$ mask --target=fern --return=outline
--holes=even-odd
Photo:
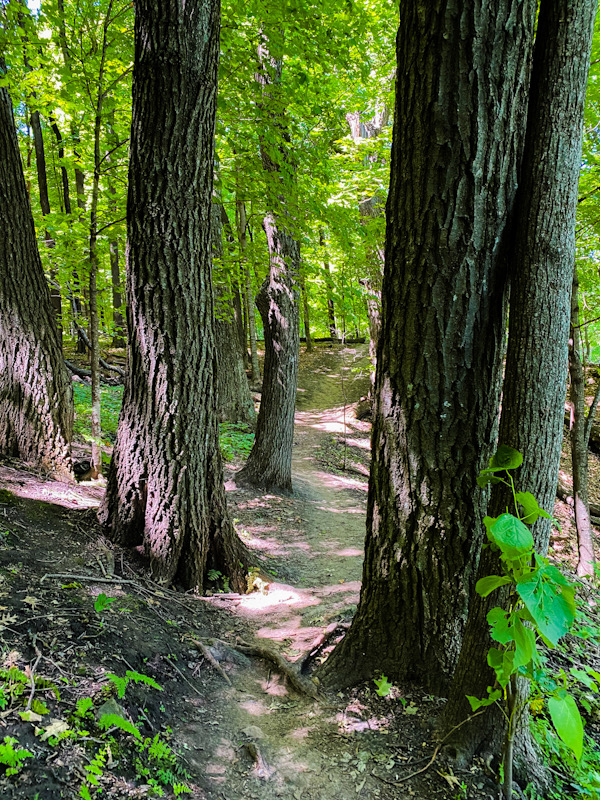
[[[184,793],[191,793],[192,789],[184,783],[175,783],[175,781],[172,785],[173,792],[177,796]]]
[[[84,718],[88,712],[93,706],[93,699],[89,697],[85,697],[78,700],[76,706],[76,710],[74,714],[79,717]]]
[[[0,764],[6,765],[6,776],[17,774],[23,766],[24,759],[28,757],[33,757],[33,753],[23,748],[14,749],[14,745],[19,745],[17,738],[5,736],[2,744],[0,744]]]
[[[126,677],[131,681],[137,683],[141,683],[152,687],[159,691],[163,691],[163,688],[155,681],[150,677],[136,671],[128,670],[126,673]]]
[[[0,678],[11,683],[16,683],[26,685],[31,685],[31,679],[27,674],[17,667],[4,668],[0,667]],[[48,679],[35,675],[33,679],[36,688],[41,689],[47,689],[53,692],[57,700],[60,700],[60,694],[58,689],[54,683]]]
[[[142,736],[139,730],[128,720],[116,714],[103,714],[98,722],[99,726],[105,730],[113,726],[118,728],[121,730],[134,736],[141,741],[142,740]]]

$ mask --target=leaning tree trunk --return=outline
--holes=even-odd
[[[351,629],[322,668],[325,681],[349,685],[383,671],[391,680],[415,679],[436,693],[446,690],[459,653],[480,545],[484,504],[476,485],[477,472],[488,460],[497,429],[505,311],[502,246],[515,196],[536,5],[532,0],[499,0],[482,8],[478,2],[424,4],[409,0],[402,3],[398,40],[397,102],[393,136],[390,192],[388,197],[381,337],[378,351],[366,546],[361,600]]]
[[[291,470],[299,349],[299,310],[297,286],[300,258],[300,245],[291,232],[291,220],[286,207],[286,199],[282,192],[279,196],[278,213],[268,212],[263,220],[270,257],[269,275],[262,285],[256,298],[256,305],[262,317],[265,339],[265,358],[261,402],[254,445],[245,466],[236,476],[236,483],[283,492],[292,492]],[[263,169],[280,191],[291,191],[293,187],[283,176],[292,168],[290,163],[283,165],[281,161],[289,161],[287,132],[282,128],[279,109],[281,101],[272,93],[277,90],[281,81],[282,63],[269,57],[265,46],[261,45],[259,52],[261,67],[259,78],[268,115],[280,139],[280,147],[276,148],[262,136],[260,143]]]
[[[73,421],[72,385],[63,361],[60,343],[51,304],[50,293],[44,275],[20,157],[10,96],[5,88],[0,88],[0,258],[3,262],[0,266],[0,452],[39,466],[61,477],[73,478],[70,449]],[[4,66],[0,62],[0,75]]]
[[[136,5],[132,119],[128,200],[127,312],[128,333],[128,374],[107,493],[100,515],[114,541],[130,546],[142,545],[157,578],[202,590],[208,569],[216,569],[229,577],[233,590],[244,590],[246,551],[235,534],[227,510],[218,440],[216,396],[217,357],[214,342],[214,321],[211,276],[211,215],[220,10],[219,0],[193,0],[183,5],[177,0],[137,0]]]
[[[575,249],[574,231],[581,152],[583,111],[596,0],[544,0],[539,13],[527,124],[527,134],[515,221],[515,250],[510,255],[512,269],[509,333],[499,441],[522,452],[525,460],[516,477],[519,490],[532,492],[541,507],[552,513],[555,498],[563,431],[563,414],[566,384],[572,274]],[[462,648],[442,724],[448,731],[471,714],[466,694],[484,698],[495,679],[486,659],[491,643],[486,615],[490,608],[503,603],[497,592],[484,599],[474,594]],[[455,736],[457,749],[465,759],[485,747],[489,752],[502,746],[506,729],[503,717],[491,710],[458,729]],[[532,776],[536,765],[528,737],[526,700],[521,691],[518,701],[526,706],[517,730],[518,742],[515,753],[517,774]],[[532,528],[537,552],[545,553],[549,542],[550,520],[539,519]],[[482,553],[478,577],[497,573],[496,558],[489,548]],[[501,513],[506,507],[506,495],[493,491],[490,516]]]

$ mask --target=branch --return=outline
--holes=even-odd
[[[596,410],[599,402],[600,402],[600,382],[599,382],[591,405],[584,423],[584,442],[586,449],[588,445]]]
[[[125,371],[120,367],[108,364],[104,359],[100,358],[99,361],[100,365],[106,370],[115,372],[121,376],[121,377],[125,378]],[[73,319],[73,323],[78,332],[78,333],[82,340],[85,344],[90,350],[92,349],[91,344],[85,332],[77,322]]]
[[[124,221],[126,221],[127,217],[126,216],[108,223],[97,230],[96,233],[97,235],[101,233],[103,231],[115,225]]]

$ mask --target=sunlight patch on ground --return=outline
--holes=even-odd
[[[4,466],[0,471],[0,483],[4,489],[20,498],[51,503],[70,509],[76,508],[81,509],[93,508],[99,505],[104,493],[105,484],[100,482],[95,483],[89,482],[85,486],[50,480],[45,480],[35,472],[27,473],[23,470],[16,471]]]
[[[248,698],[239,704],[242,709],[251,716],[258,717],[271,713],[271,711],[262,700],[258,700],[253,698]]]
[[[272,583],[268,594],[263,594],[256,592],[246,595],[241,595],[240,606],[242,609],[250,611],[260,611],[280,605],[299,607],[305,607],[314,604],[315,601],[304,593],[293,590],[286,587],[275,588]]]
[[[367,491],[368,487],[365,481],[350,477],[347,475],[341,475],[329,473],[321,471],[315,471],[314,474],[316,479],[325,486],[332,489],[358,489],[362,491]]]

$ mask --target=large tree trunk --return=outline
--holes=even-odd
[[[563,413],[566,383],[572,273],[574,258],[574,227],[581,153],[582,120],[596,0],[544,0],[539,14],[527,126],[527,136],[516,214],[508,346],[499,441],[524,453],[524,462],[516,476],[519,490],[533,492],[541,507],[552,513],[556,490],[563,429]],[[488,598],[473,597],[464,642],[444,717],[444,725],[448,730],[471,714],[465,694],[483,698],[494,679],[486,658],[491,643],[486,615],[490,608],[502,603],[502,597],[493,592]],[[503,716],[490,710],[456,732],[457,747],[465,759],[483,747],[499,748],[506,732]],[[527,738],[527,711],[520,718],[518,735],[521,743],[516,749],[516,768],[523,775],[535,768]],[[539,519],[532,529],[537,551],[544,554],[549,542],[550,520]],[[488,548],[482,555],[478,577],[498,573],[494,554]],[[494,490],[490,507],[492,517],[506,508],[506,496]]]
[[[263,168],[280,192],[278,212],[268,212],[263,220],[270,257],[269,275],[263,284],[256,298],[256,305],[261,315],[265,334],[265,359],[261,402],[254,445],[245,466],[236,476],[237,483],[283,492],[292,491],[291,467],[299,351],[299,313],[297,284],[300,261],[300,247],[291,230],[292,222],[286,207],[286,198],[283,192],[292,192],[294,182],[284,177],[291,169],[287,147],[289,136],[282,127],[280,113],[280,100],[275,93],[281,81],[282,63],[269,57],[264,41],[259,48],[260,71],[258,77],[263,89],[263,98],[267,113],[280,140],[280,145],[276,147],[263,136],[260,140],[261,156]]]
[[[0,452],[39,466],[63,478],[72,479],[70,449],[73,421],[72,385],[63,361],[60,343],[52,311],[49,289],[44,277],[19,152],[11,100],[5,88],[0,88],[0,258],[4,261],[0,266]],[[0,62],[0,75],[4,68]]]
[[[497,0],[491,4],[440,2],[424,4],[411,0],[402,4],[397,46],[398,65],[390,192],[388,197],[381,337],[377,357],[376,394],[363,585],[359,607],[350,631],[323,667],[325,680],[348,685],[382,671],[394,680],[415,679],[434,692],[445,692],[457,660],[480,546],[484,503],[475,478],[489,457],[497,429],[505,312],[502,247],[516,191],[536,5],[532,0]]]
[[[132,123],[128,202],[127,312],[128,334],[128,374],[107,493],[100,515],[113,540],[128,546],[142,545],[157,578],[202,590],[208,569],[216,569],[229,577],[233,590],[244,591],[246,553],[231,524],[227,510],[218,440],[216,384],[217,369],[211,277],[211,215],[220,9],[218,0],[193,0],[182,5],[178,0],[138,0],[136,4]]]

